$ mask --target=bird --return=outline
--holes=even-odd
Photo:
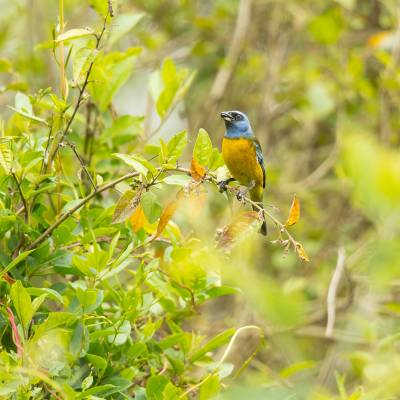
[[[258,204],[259,207],[263,208],[263,196],[265,187],[266,173],[263,154],[260,143],[254,134],[248,117],[242,111],[222,111],[220,115],[224,121],[226,129],[222,142],[222,155],[225,163],[232,177],[219,183],[220,190],[224,192],[228,183],[235,180],[246,187],[250,194],[250,199]],[[260,234],[267,235],[267,228],[264,213],[262,215],[263,221],[260,230]],[[253,210],[258,211],[260,210],[253,205]]]

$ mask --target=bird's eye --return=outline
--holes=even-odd
[[[236,120],[240,120],[241,119],[241,115],[239,113],[233,112],[235,113],[231,113],[232,117]]]

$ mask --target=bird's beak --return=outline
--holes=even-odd
[[[221,114],[220,115],[223,120],[224,118],[224,120],[229,122],[233,120],[233,119],[229,113],[230,112],[221,112]]]

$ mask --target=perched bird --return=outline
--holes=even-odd
[[[225,123],[226,129],[222,143],[222,153],[225,163],[233,178],[220,182],[220,189],[225,190],[228,183],[233,180],[237,180],[241,184],[247,187],[251,200],[258,203],[260,207],[263,207],[263,194],[265,186],[265,171],[264,160],[261,147],[259,142],[253,132],[249,120],[245,114],[239,111],[225,111],[220,114]],[[263,235],[267,235],[267,228],[264,215],[263,216],[263,222],[260,231]],[[254,210],[258,211],[254,206]]]

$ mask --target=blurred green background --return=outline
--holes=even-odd
[[[398,0],[217,0],[213,1],[167,0],[113,1],[115,15],[110,28],[127,26],[130,34],[115,39],[114,50],[140,45],[143,49],[128,80],[113,99],[115,113],[145,117],[142,145],[157,143],[159,137],[167,139],[180,130],[187,129],[192,146],[200,126],[208,131],[215,146],[219,147],[225,129],[218,113],[227,109],[239,109],[248,115],[265,154],[267,173],[265,202],[280,209],[266,208],[285,222],[294,192],[300,198],[301,220],[290,230],[306,249],[311,261],[304,263],[292,252],[287,253],[274,241],[279,233],[270,221],[270,234],[266,240],[256,235],[244,239],[225,259],[213,254],[200,254],[201,262],[221,269],[223,282],[239,288],[240,294],[223,298],[203,308],[201,314],[187,323],[210,335],[230,326],[258,325],[265,331],[266,343],[232,387],[222,395],[224,399],[396,399],[400,393],[399,315],[400,311],[400,8]],[[0,94],[1,114],[7,119],[12,112],[4,106],[13,104],[16,90],[34,92],[44,87],[59,88],[59,74],[51,50],[52,30],[58,17],[57,1],[0,0]],[[174,107],[161,125],[151,96],[153,73],[167,56],[178,66],[196,73],[187,95]],[[204,241],[213,238],[216,230],[229,221],[231,211],[225,198],[210,186],[206,198],[180,210],[177,220]],[[99,2],[65,0],[64,6],[67,29],[100,24],[92,7]],[[338,286],[336,320],[332,336],[325,336],[327,293],[340,252],[344,253],[344,271]],[[240,367],[257,347],[258,331],[250,331],[238,337],[228,361]],[[106,170],[107,148],[99,148],[92,165],[99,171]],[[124,21],[119,15],[138,15],[136,23]],[[233,214],[241,207],[234,203]]]

